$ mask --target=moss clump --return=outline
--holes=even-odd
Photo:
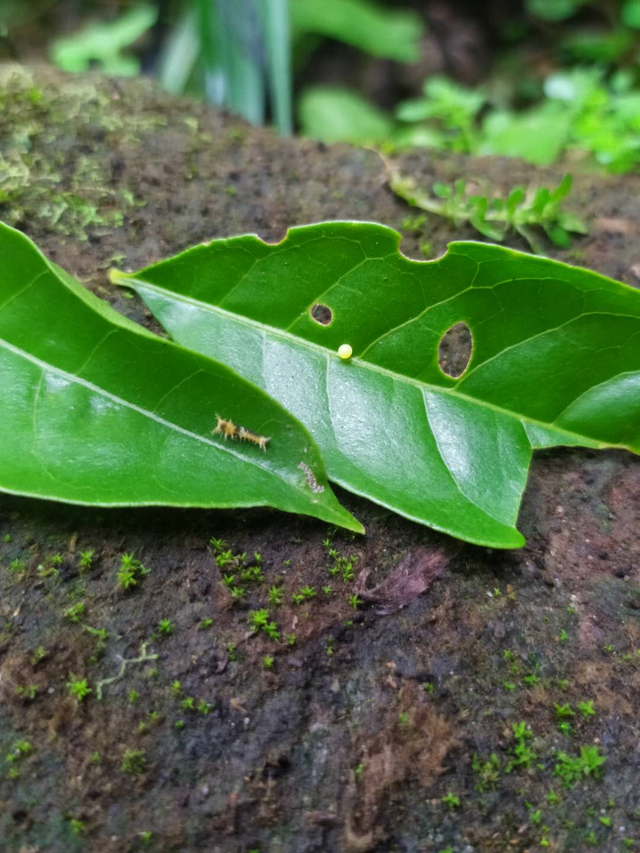
[[[112,189],[112,167],[103,150],[114,136],[132,138],[138,133],[147,132],[163,123],[161,118],[123,116],[118,101],[110,98],[90,82],[77,82],[73,79],[60,89],[40,89],[35,85],[33,73],[19,66],[6,66],[0,72],[0,218],[13,225],[38,221],[61,235],[83,241],[88,239],[88,229],[121,227],[127,213],[144,204],[127,188]],[[98,154],[76,154],[86,145]]]

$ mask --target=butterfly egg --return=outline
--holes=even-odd
[[[353,350],[350,344],[341,344],[338,350],[338,355],[341,359],[346,360],[350,359],[353,353]]]

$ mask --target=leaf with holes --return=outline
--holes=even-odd
[[[122,317],[44,257],[25,235],[0,223],[0,388],[3,403],[0,412],[0,490],[16,494],[101,506],[157,505],[219,507],[268,505],[292,512],[309,514],[355,531],[362,527],[339,503],[329,488],[318,449],[304,426],[261,390],[224,365],[158,337]],[[253,442],[227,441],[211,432],[216,426],[215,412],[269,440],[266,452]]]
[[[585,270],[485,243],[453,243],[443,258],[428,262],[411,261],[399,253],[400,234],[373,223],[327,223],[292,229],[283,242],[269,246],[253,235],[213,241],[130,275],[115,273],[114,280],[136,290],[169,333],[180,343],[223,361],[269,392],[307,425],[322,450],[330,479],[410,518],[477,544],[515,548],[525,541],[515,526],[533,449],[558,445],[613,446],[640,452],[640,292]],[[472,359],[457,379],[442,372],[438,360],[439,343],[448,330],[462,321],[473,335]],[[343,343],[352,346],[353,358],[345,360],[336,354]]]

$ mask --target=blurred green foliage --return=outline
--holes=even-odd
[[[51,41],[50,58],[64,70],[81,72],[93,66],[109,74],[131,75],[141,73],[141,51],[154,54],[154,70],[163,86],[172,93],[196,95],[236,112],[257,125],[271,120],[284,134],[293,131],[293,83],[297,83],[296,117],[302,133],[329,143],[338,141],[377,146],[384,151],[410,147],[433,147],[469,154],[516,156],[540,166],[566,159],[579,160],[617,173],[637,169],[640,157],[640,0],[522,0],[502,21],[504,40],[491,77],[472,89],[444,76],[430,76],[424,83],[422,96],[403,101],[387,111],[347,85],[305,85],[310,65],[324,41],[340,42],[377,62],[385,62],[384,71],[420,61],[426,48],[426,18],[399,3],[376,0],[173,0],[114,1],[107,21],[103,4],[93,0],[76,0],[73,8],[83,10],[86,23],[75,32]],[[70,0],[0,0],[0,36],[65,4]],[[542,34],[546,61],[537,64],[519,48],[530,37],[533,45]],[[395,85],[395,97],[400,99],[403,85]]]
[[[71,72],[83,72],[95,64],[103,73],[123,76],[134,76],[140,73],[140,61],[133,55],[121,52],[132,45],[152,27],[157,19],[157,10],[154,6],[144,4],[132,8],[110,23],[95,23],[84,28],[72,36],[54,40],[51,46],[51,57],[54,63],[64,70]]]

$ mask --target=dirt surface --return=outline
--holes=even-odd
[[[101,511],[0,496],[0,851],[28,853],[163,851],[222,853],[311,853],[317,851],[438,853],[640,850],[640,724],[640,460],[628,453],[566,449],[536,454],[519,522],[528,546],[510,553],[460,545],[340,491],[339,496],[367,527],[366,537],[350,537],[310,520],[272,512]],[[412,211],[387,189],[383,162],[377,153],[278,138],[195,104],[170,100],[144,81],[127,83],[0,68],[0,216],[24,229],[48,255],[128,316],[148,322],[143,306],[109,287],[105,270],[114,263],[136,268],[202,240],[249,231],[275,241],[292,225],[337,218],[378,220],[404,232],[403,251],[414,257],[427,240],[436,255],[452,240],[477,236],[431,217],[416,230]],[[569,206],[590,222],[590,233],[565,253],[548,252],[636,285],[640,276],[640,177],[577,176]],[[425,183],[462,177],[505,189],[517,182],[556,183],[560,174],[498,159],[475,160],[424,152],[401,158],[400,167]],[[250,612],[267,607],[280,639],[250,629]],[[124,554],[133,554],[136,585],[124,592],[118,578]],[[91,691],[79,702],[67,686],[84,682]],[[246,587],[241,600],[228,591],[233,584]]]

